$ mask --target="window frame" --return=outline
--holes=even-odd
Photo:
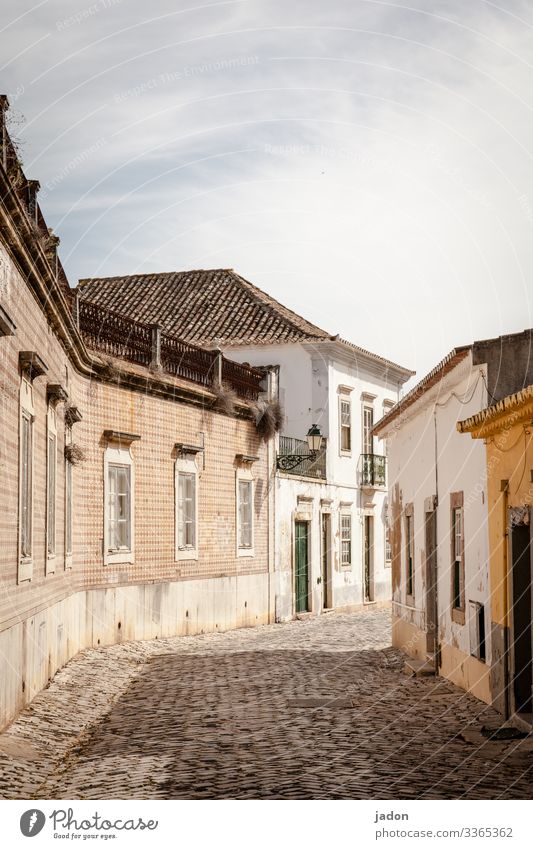
[[[415,598],[415,574],[416,570],[415,559],[415,540],[414,517],[414,508],[412,502],[405,507],[404,513],[405,535],[404,549],[405,553],[405,585],[407,604],[413,605]]]
[[[128,448],[112,446],[107,446],[104,453],[104,519],[103,552],[104,565],[110,565],[116,563],[134,563],[135,545],[135,529],[134,525],[135,509],[135,469],[132,455]],[[129,497],[128,501],[129,511],[129,548],[109,549],[109,529],[110,517],[109,513],[110,501],[109,471],[111,467],[126,467],[129,471]]]
[[[236,472],[236,486],[235,490],[236,510],[236,553],[238,557],[255,557],[255,533],[254,510],[254,499],[255,491],[253,473],[248,469],[238,469]],[[241,545],[240,493],[240,483],[246,483],[250,484],[250,496],[249,500],[250,510],[250,531],[251,543],[249,547]]]
[[[18,583],[32,580],[33,574],[33,553],[34,505],[34,428],[35,414],[33,400],[33,388],[29,380],[23,374],[21,378],[19,402],[19,466],[18,483],[19,487],[18,510]],[[28,475],[24,475],[24,425],[27,421],[28,446],[26,467]],[[23,510],[24,492],[28,493],[28,503],[26,511]],[[23,540],[26,540],[26,551]],[[26,518],[26,523],[23,519],[24,514]]]
[[[45,536],[46,544],[45,571],[46,575],[55,573],[57,546],[57,453],[58,447],[56,413],[52,405],[48,403],[47,416],[46,453],[46,493]]]
[[[345,508],[340,510],[339,515],[339,564],[341,571],[351,571],[353,567],[353,553],[354,549],[353,544],[353,520],[352,511]],[[343,518],[349,520],[349,533],[348,538],[344,536]],[[344,560],[343,548],[345,543],[349,543],[349,560]]]
[[[350,396],[342,391],[339,395],[338,409],[339,423],[339,455],[348,457],[352,456],[353,434],[352,411],[352,404]],[[348,416],[348,424],[343,424],[343,405],[346,405]],[[346,432],[347,434],[348,447],[343,447],[343,436]]]
[[[374,438],[372,434],[372,430],[374,425],[374,404],[368,400],[363,400],[362,405],[362,430],[361,434],[362,442],[362,449],[361,453],[364,455],[374,455]],[[371,415],[371,425],[368,431],[368,436],[369,442],[366,441],[366,434],[367,430],[365,422],[365,415],[368,411]],[[369,444],[371,450],[366,450]]]
[[[390,508],[389,507],[388,502],[385,502],[384,509],[384,563],[386,568],[390,568],[392,561],[392,546],[390,538],[391,526]]]
[[[450,536],[451,578],[451,610],[452,620],[464,626],[466,605],[465,598],[465,559],[464,555],[465,545],[465,524],[464,495],[462,491],[450,493]],[[461,523],[460,534],[457,534],[457,515],[460,510]],[[458,597],[460,604],[455,604]],[[459,538],[459,551],[457,544]],[[458,584],[458,594],[456,590]]]
[[[175,462],[174,484],[175,488],[175,561],[190,560],[198,560],[199,556],[199,522],[198,505],[199,473],[196,461],[193,456],[187,457],[178,457]],[[180,533],[181,511],[179,486],[180,476],[192,476],[194,483],[194,546],[180,546]]]
[[[73,528],[74,504],[73,497],[74,491],[73,464],[65,457],[65,467],[64,471],[65,477],[65,532],[64,536],[65,556],[65,569],[72,568],[73,552]]]
[[[487,645],[486,614],[485,605],[480,602],[469,600],[469,633],[470,655],[482,663],[487,663]],[[483,621],[483,628],[479,627]]]

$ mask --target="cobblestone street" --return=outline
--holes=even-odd
[[[231,632],[123,645],[84,652],[70,662],[0,738],[0,798],[92,799],[115,798],[473,798],[531,798],[532,740],[491,742],[479,732],[482,726],[499,723],[493,710],[439,678],[408,678],[403,672],[403,656],[389,646],[389,614],[381,610],[350,615],[326,615],[317,619]]]

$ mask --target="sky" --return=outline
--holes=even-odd
[[[232,268],[319,326],[417,371],[419,379],[455,346],[532,327],[533,255],[533,5],[525,0],[410,0],[221,0],[95,0],[3,0],[0,30],[0,87],[11,101],[10,127],[20,144],[25,174],[41,182],[40,203],[47,222],[61,238],[60,255],[72,285],[84,277],[202,268]]]

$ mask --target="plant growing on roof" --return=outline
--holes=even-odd
[[[65,446],[64,453],[65,459],[73,465],[78,465],[86,460],[86,456],[83,450],[79,445],[74,443],[70,443]]]
[[[255,418],[256,429],[261,437],[265,442],[272,438],[281,429],[284,418],[284,413],[279,401],[261,399],[256,402],[252,402],[250,406],[254,414]]]
[[[215,397],[214,408],[218,411],[230,415],[234,415],[236,404],[238,400],[238,396],[230,384],[217,381],[212,385],[211,390]]]

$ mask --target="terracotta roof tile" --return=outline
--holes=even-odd
[[[329,339],[329,334],[282,305],[231,269],[215,269],[87,279],[81,280],[78,287],[81,299],[127,314],[137,321],[159,324],[169,333],[196,344],[218,343],[223,344],[266,344]]]

